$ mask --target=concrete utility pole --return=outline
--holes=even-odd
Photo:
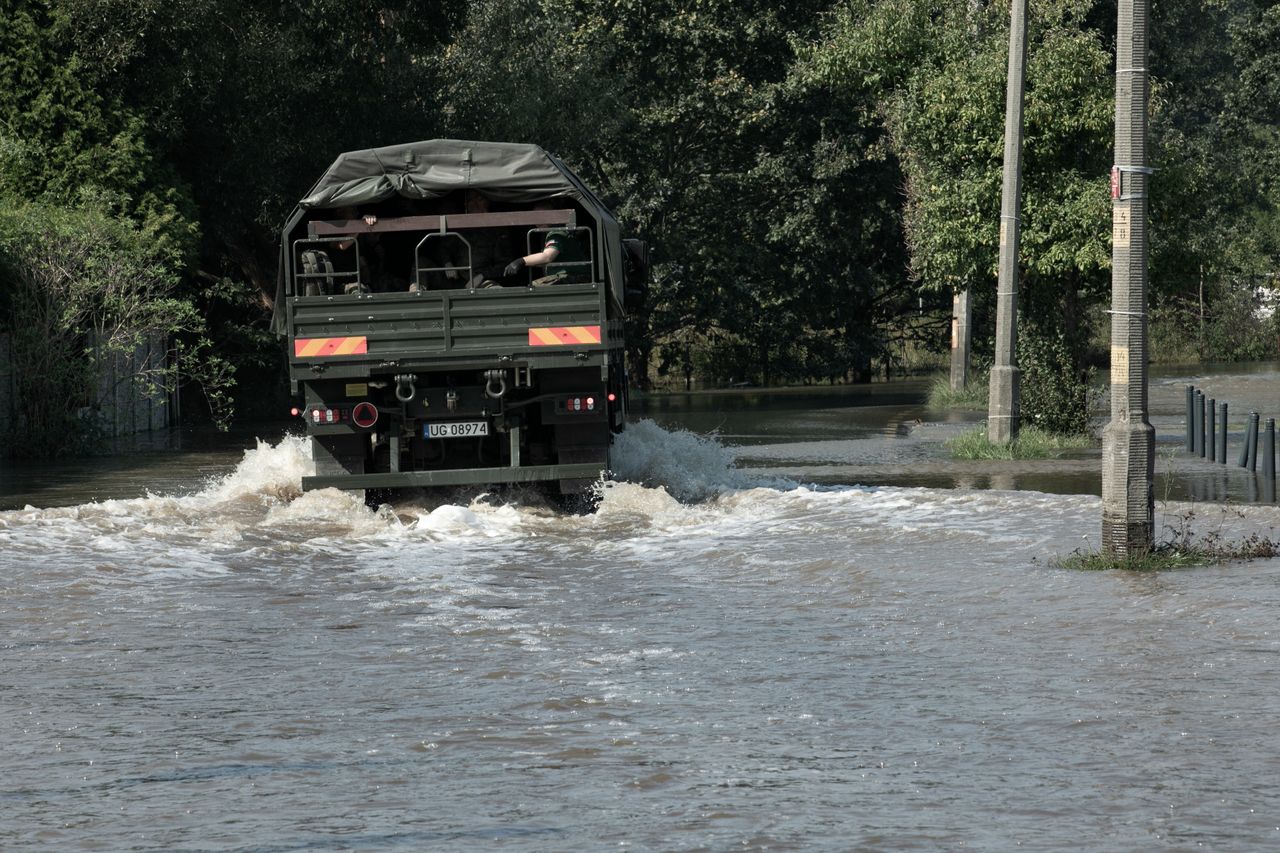
[[[1020,375],[1015,358],[1018,284],[1018,263],[1020,244],[1021,144],[1023,125],[1024,76],[1026,58],[1027,0],[1012,0],[1006,102],[1006,116],[997,298],[995,361],[990,374],[988,440],[993,444],[1005,445],[1016,439],[1020,420]]]
[[[1119,0],[1118,17],[1115,122],[1115,160],[1111,181],[1113,204],[1113,274],[1111,372],[1111,420],[1103,432],[1102,495],[1103,499],[1102,548],[1108,556],[1123,558],[1150,550],[1153,544],[1154,430],[1148,421],[1147,326],[1147,195],[1151,170],[1147,165],[1148,48],[1147,37],[1150,0]]]
[[[953,294],[950,378],[950,387],[952,391],[961,392],[967,384],[971,350],[970,331],[972,313],[969,288]]]

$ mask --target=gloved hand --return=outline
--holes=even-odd
[[[503,277],[508,277],[513,276],[526,266],[526,264],[523,257],[518,257],[509,263],[505,268],[503,272]]]

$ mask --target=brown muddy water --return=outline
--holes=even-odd
[[[273,436],[244,448],[162,450],[88,473],[49,468],[41,479],[10,468],[3,485],[10,508],[0,511],[0,718],[6,747],[0,789],[0,850],[542,850],[911,849],[1264,850],[1280,844],[1279,559],[1155,575],[1066,572],[1051,558],[1097,544],[1101,509],[1081,466],[1079,490],[1021,490],[1051,470],[956,471],[937,452],[938,437],[963,429],[900,399],[861,400],[796,393],[780,402],[722,395],[720,403],[654,404],[617,447],[615,474],[594,514],[563,515],[528,493],[415,495],[373,512],[340,491],[299,492],[310,465],[303,439]],[[1161,501],[1161,523],[1231,536],[1275,532],[1280,510],[1264,504]],[[1181,376],[1153,384],[1153,414],[1164,450],[1181,441]],[[1266,372],[1220,378],[1244,408],[1266,405],[1277,377]],[[1238,475],[1168,454],[1172,483]],[[865,476],[880,460],[904,475],[905,485]]]

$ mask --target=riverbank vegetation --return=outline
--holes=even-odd
[[[631,319],[628,356],[633,379],[694,386],[854,381],[895,374],[914,352],[946,353],[952,292],[972,289],[975,364],[991,361],[1008,24],[1007,6],[955,0],[732,2],[697,0],[437,0],[264,5],[243,0],[0,0],[0,191],[14,234],[56,234],[52,223],[93,216],[123,229],[97,251],[146,261],[162,284],[165,309],[138,325],[182,345],[194,370],[181,374],[207,418],[266,414],[286,407],[282,346],[267,330],[277,265],[277,229],[290,208],[341,151],[436,137],[533,141],[557,153],[615,209],[627,229],[650,240],[654,264],[650,303]],[[1275,356],[1276,322],[1265,310],[1279,259],[1280,68],[1275,62],[1280,10],[1257,0],[1205,4],[1176,0],[1152,16],[1152,354],[1217,360]],[[1019,349],[1027,421],[1052,432],[1074,432],[1087,417],[1089,372],[1106,364],[1115,6],[1091,0],[1049,0],[1031,11],[1028,55]],[[22,239],[0,236],[0,324],[24,350],[45,340],[24,333],[18,284],[34,262]],[[55,345],[69,365],[90,363],[93,349],[70,309]],[[39,394],[23,390],[12,424],[65,417],[28,410]],[[76,277],[105,306],[111,298],[103,278]]]

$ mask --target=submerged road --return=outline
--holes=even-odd
[[[1280,703],[1273,685],[1280,560],[1158,575],[1078,574],[1053,567],[1051,557],[1096,544],[1100,508],[1094,496],[892,487],[808,486],[731,467],[720,444],[650,425],[631,431],[621,457],[631,481],[609,486],[595,515],[562,516],[526,495],[408,501],[375,513],[338,491],[298,492],[308,461],[301,440],[258,445],[228,474],[193,492],[0,512],[0,713],[6,740],[0,844],[4,850],[603,849],[719,850],[724,849],[1265,849],[1280,840],[1275,779]],[[1197,514],[1194,523],[1229,534],[1273,529],[1280,510],[1250,507]]]
[[[65,483],[52,489],[60,500],[0,511],[0,716],[6,747],[0,790],[0,850],[719,850],[728,849],[1269,849],[1279,843],[1280,694],[1274,690],[1280,559],[1153,575],[1066,572],[1052,558],[1097,545],[1101,507],[1093,494],[866,484],[852,472],[869,446],[897,441],[902,471],[927,476],[942,421],[899,413],[837,450],[822,428],[870,415],[833,408],[756,414],[751,437],[723,412],[720,442],[648,420],[628,430],[597,513],[563,516],[528,493],[413,495],[374,513],[340,491],[299,492],[310,463],[301,439],[269,439],[231,457],[185,456],[187,473],[151,464],[143,488],[117,469],[106,494],[78,495]],[[1171,501],[1160,505],[1160,524],[1227,536],[1275,535],[1280,508]],[[779,421],[818,424],[798,441],[779,441]]]

